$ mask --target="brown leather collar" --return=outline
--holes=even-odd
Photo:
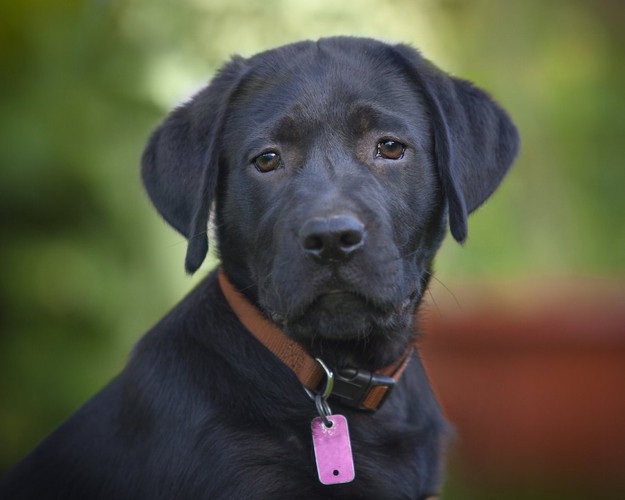
[[[218,276],[220,286],[227,301],[243,325],[270,351],[292,370],[304,387],[316,392],[324,376],[325,372],[318,362],[307,353],[304,348],[288,337],[274,324],[262,315],[260,311],[245,298],[231,283],[224,272],[220,270]],[[363,370],[353,370],[349,378],[343,377],[343,385],[350,392],[352,386],[357,386],[362,389],[355,397],[356,403],[350,405],[361,409],[370,410],[376,410],[380,408],[388,395],[393,385],[400,377],[410,360],[415,348],[411,345],[403,356],[396,362],[372,374]],[[333,394],[339,398],[343,397],[337,391],[336,386]],[[364,382],[360,383],[355,379],[362,380],[364,375]]]

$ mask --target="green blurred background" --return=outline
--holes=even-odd
[[[514,118],[522,134],[522,150],[518,162],[493,199],[471,218],[469,241],[463,249],[448,239],[437,261],[438,277],[453,291],[455,283],[476,280],[544,280],[553,277],[591,277],[621,282],[625,277],[625,137],[625,3],[619,0],[518,0],[363,0],[359,1],[237,0],[92,0],[23,0],[0,5],[0,209],[2,225],[0,255],[0,471],[5,470],[123,367],[129,351],[140,335],[189,290],[214,262],[208,262],[195,278],[183,273],[184,240],[157,217],[141,187],[137,164],[147,135],[169,109],[203,85],[226,58],[235,53],[245,55],[300,39],[340,34],[360,35],[411,43],[442,68],[472,80],[490,91]],[[486,493],[452,473],[447,498],[486,498]],[[558,498],[558,485],[551,485],[549,494],[535,490],[522,498]]]

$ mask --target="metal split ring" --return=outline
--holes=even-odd
[[[304,388],[307,394],[315,403],[316,408],[319,415],[323,420],[323,424],[327,427],[332,427],[332,422],[327,417],[331,414],[331,410],[327,402],[328,397],[331,395],[334,384],[334,374],[324,362],[319,358],[315,358],[324,371],[326,376],[325,386],[323,392],[319,393],[316,393],[305,387]]]
[[[328,416],[331,415],[331,410],[326,400],[324,400],[320,394],[317,394],[314,399],[317,411],[320,417],[322,418],[323,424],[326,428],[332,427],[333,423],[328,419]]]

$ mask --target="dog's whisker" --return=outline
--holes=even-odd
[[[182,246],[183,245],[187,244],[187,242],[185,239],[181,239],[181,240],[171,243],[164,245],[164,247],[162,248],[169,249],[170,249]]]
[[[452,290],[436,276],[432,273],[424,269],[424,273],[428,274],[429,276],[440,284],[453,298],[459,310],[462,311],[462,307],[460,302],[459,300]]]
[[[190,240],[197,237],[205,235],[208,235],[208,229],[206,229],[193,234],[189,236],[189,240]]]
[[[427,291],[432,301],[439,316],[443,316],[442,315],[441,311],[438,305],[430,288],[428,287]]]

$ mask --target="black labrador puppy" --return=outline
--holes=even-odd
[[[445,425],[414,346],[417,335],[415,315],[429,281],[433,259],[448,227],[459,243],[467,237],[467,215],[485,201],[501,181],[517,151],[519,135],[505,112],[485,93],[465,81],[446,75],[409,47],[356,38],[340,37],[292,44],[245,59],[235,56],[199,94],[173,111],[151,137],[144,153],[142,171],[147,191],[162,216],[188,239],[187,272],[196,272],[206,254],[209,213],[213,213],[221,265],[141,339],[124,371],[1,480],[0,497],[4,499],[289,499],[322,498],[419,499],[438,493]]]

